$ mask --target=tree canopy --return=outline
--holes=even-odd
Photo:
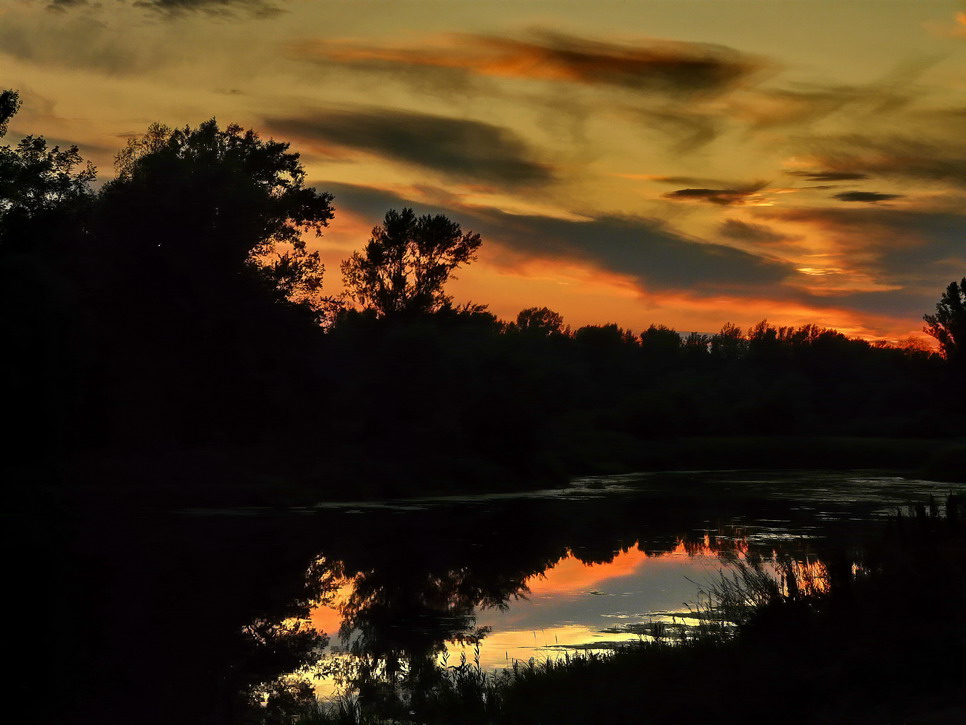
[[[563,316],[547,307],[531,307],[520,311],[517,316],[516,325],[520,329],[539,336],[546,336],[563,333]]]
[[[445,283],[451,278],[454,270],[474,259],[482,241],[479,234],[463,232],[459,224],[442,215],[426,215],[418,217],[410,207],[401,210],[389,209],[382,225],[373,228],[371,237],[362,253],[356,252],[341,265],[347,293],[362,306],[373,310],[381,317],[435,312],[450,304],[453,299],[444,292]]]
[[[936,306],[936,314],[924,315],[924,319],[927,324],[925,331],[939,342],[943,355],[951,362],[961,365],[966,365],[966,276],[958,284],[954,281],[950,283]]]
[[[51,226],[57,226],[67,206],[92,199],[91,183],[95,177],[94,165],[82,159],[76,145],[63,149],[59,146],[48,147],[47,141],[41,136],[27,135],[16,146],[0,145],[0,246],[9,251],[11,246],[22,249],[47,236]],[[20,108],[19,94],[8,90],[0,92],[0,138],[6,134],[9,121]]]
[[[304,185],[306,176],[298,154],[290,152],[288,143],[261,140],[257,133],[232,124],[221,130],[213,118],[196,128],[173,129],[156,123],[145,134],[131,140],[116,158],[117,177],[102,192],[102,204],[108,207],[101,230],[114,239],[123,238],[122,247],[151,265],[180,270],[187,280],[196,269],[199,284],[211,285],[211,276],[255,273],[282,297],[311,302],[321,287],[323,269],[318,253],[308,251],[302,235],[313,232],[318,236],[333,217],[332,196]]]

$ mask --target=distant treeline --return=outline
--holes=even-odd
[[[802,435],[945,437],[965,434],[963,369],[935,353],[868,343],[811,325],[794,329],[761,323],[746,331],[728,323],[716,335],[682,334],[656,324],[638,335],[612,324],[568,329],[559,315],[546,308],[525,309],[514,322],[501,321],[478,305],[455,306],[443,287],[453,271],[472,260],[482,240],[447,219],[391,210],[362,251],[342,265],[349,296],[339,300],[323,297],[321,262],[305,245],[303,234],[321,231],[333,216],[332,196],[305,186],[305,171],[287,145],[211,121],[194,130],[154,126],[118,155],[116,177],[95,190],[93,170],[74,149],[61,150],[34,136],[0,149],[0,334],[5,352],[0,361],[7,423],[5,462],[19,464],[97,456],[164,455],[193,450],[243,451],[280,470],[311,463],[333,478],[398,475],[403,479],[501,476],[540,477],[634,465],[633,450],[643,441],[679,436]],[[0,134],[19,105],[15,92],[0,96]]]

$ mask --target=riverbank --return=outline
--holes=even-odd
[[[565,486],[575,476],[654,471],[739,469],[824,470],[869,469],[899,475],[954,482],[966,480],[966,441],[955,439],[868,438],[803,436],[753,437],[688,437],[645,440],[602,439],[563,449],[549,460],[532,462],[522,470],[511,469],[484,458],[455,457],[439,451],[414,452],[405,457],[367,454],[362,447],[316,458],[304,451],[287,455],[277,450],[225,448],[158,451],[127,455],[84,455],[65,461],[10,470],[6,473],[8,500],[13,508],[59,505],[72,509],[103,505],[155,509],[189,507],[284,507],[309,505],[322,501],[399,499],[420,496],[522,491]]]

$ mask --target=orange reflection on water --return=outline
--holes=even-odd
[[[795,578],[799,590],[806,594],[814,594],[827,593],[830,588],[829,575],[826,565],[822,562],[817,560],[809,561],[802,561],[794,560],[791,565],[791,573]],[[789,594],[787,582],[784,587],[785,593]]]
[[[725,551],[741,556],[747,553],[748,545],[746,540],[706,535],[696,540],[679,539],[676,545],[670,551],[649,555],[637,546],[619,551],[612,561],[604,563],[583,563],[572,552],[542,573],[530,577],[526,583],[531,595],[538,596],[584,593],[594,589],[604,581],[637,573],[649,560],[688,557],[714,557]]]
[[[327,634],[331,639],[337,636],[343,621],[342,607],[347,603],[355,588],[355,579],[344,579],[342,583],[331,593],[326,597],[325,601],[317,604],[310,611],[309,619],[312,626],[318,631]]]
[[[514,661],[554,659],[576,649],[607,650],[616,643],[638,641],[642,636],[638,623],[664,620],[690,611],[685,603],[691,595],[672,584],[686,578],[692,584],[711,568],[720,566],[719,554],[743,558],[749,547],[743,536],[707,534],[679,539],[669,550],[648,552],[636,545],[617,551],[609,562],[586,563],[571,551],[547,569],[524,580],[526,601],[511,604],[509,610],[483,609],[477,613],[477,624],[490,630],[480,643],[441,642],[440,664],[478,661],[482,668],[490,670],[512,665]],[[354,577],[335,578],[325,600],[311,611],[310,620],[314,627],[329,634],[335,646],[328,656],[337,659],[351,656],[340,652],[338,637],[347,605],[351,602],[357,581]],[[336,691],[335,682],[328,675],[314,681],[317,694],[330,698]],[[817,564],[808,564],[797,579],[821,580],[822,571]]]
[[[634,574],[650,557],[642,550],[634,548],[619,552],[610,563],[588,564],[582,562],[571,553],[544,572],[530,577],[526,583],[532,596],[542,596],[570,594],[591,590],[604,581],[618,577]]]

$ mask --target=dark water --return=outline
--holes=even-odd
[[[950,485],[863,473],[662,473],[579,480],[567,489],[526,494],[359,504],[334,504],[287,511],[256,510],[59,513],[12,522],[13,540],[42,565],[42,582],[34,588],[45,604],[35,651],[43,661],[29,669],[48,694],[41,703],[51,722],[254,722],[252,708],[278,678],[304,677],[322,696],[421,663],[453,662],[462,652],[493,668],[517,659],[553,657],[570,648],[600,649],[641,636],[649,622],[684,618],[730,557],[787,551],[805,566],[832,549],[859,560],[863,543],[897,507],[948,494]]]

